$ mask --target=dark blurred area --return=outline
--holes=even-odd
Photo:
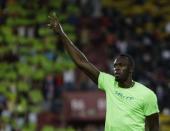
[[[135,69],[134,80],[144,84],[157,94],[161,117],[162,131],[170,131],[170,104],[170,73],[169,69],[170,65],[170,1],[168,0],[74,0],[0,0],[0,129],[7,131],[36,131],[40,130],[45,131],[103,131],[104,123],[104,98],[98,90],[96,85],[83,73],[76,67],[69,56],[64,50],[63,44],[60,38],[47,28],[48,16],[52,11],[56,13],[65,31],[78,48],[85,53],[89,60],[102,71],[112,73],[112,66],[114,57],[120,53],[128,53],[135,59]],[[73,116],[69,118],[70,108],[74,108]],[[83,110],[89,108],[88,112]],[[93,106],[96,102],[98,106]],[[86,108],[85,104],[89,105]]]

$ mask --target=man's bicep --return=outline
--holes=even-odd
[[[96,68],[98,67],[96,67],[92,64],[88,62],[84,63],[82,63],[81,66],[79,66],[81,70],[83,70],[86,75],[97,84],[98,84],[98,79],[100,71]]]

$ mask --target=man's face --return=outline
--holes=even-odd
[[[126,80],[127,80],[127,77],[128,79],[130,72],[131,74],[131,67],[130,69],[128,58],[124,57],[120,57],[122,56],[118,57],[114,60],[113,69],[113,71],[116,81],[121,82],[122,82]]]

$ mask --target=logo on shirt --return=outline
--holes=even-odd
[[[129,96],[125,96],[123,93],[116,91],[115,90],[115,94],[122,99],[127,100],[134,100],[134,97]]]

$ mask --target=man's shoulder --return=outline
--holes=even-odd
[[[114,78],[114,76],[108,73],[104,72],[100,72],[100,74],[99,75],[103,77],[110,78]]]
[[[99,77],[99,81],[106,84],[107,82],[107,84],[110,83],[115,82],[115,77],[111,74],[104,72],[100,72]]]
[[[111,86],[109,85],[114,85],[115,81],[115,80],[114,76],[108,73],[102,72],[100,72],[98,80],[98,86],[99,88],[104,90],[109,89],[111,89],[109,87]]]
[[[143,84],[138,82],[136,82],[136,87],[137,87],[139,92],[143,94],[145,96],[151,95],[155,95],[155,93],[149,88]]]

